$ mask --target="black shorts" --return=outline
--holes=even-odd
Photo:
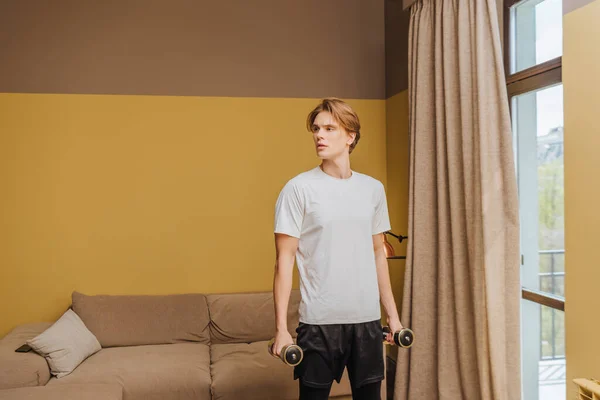
[[[366,384],[384,380],[384,372],[383,341],[381,320],[363,323],[347,324],[313,325],[300,323],[297,329],[297,345],[303,349],[304,353],[303,361],[294,368],[294,379],[300,379],[304,385],[319,388],[329,387],[335,379],[339,384],[346,366],[352,387],[358,388]]]

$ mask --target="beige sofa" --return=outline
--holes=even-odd
[[[200,294],[186,294],[155,296],[88,296],[74,291],[71,307],[101,344],[102,349],[85,360],[70,374],[61,378],[52,377],[46,360],[34,352],[16,354],[14,350],[49,327],[52,323],[36,323],[19,326],[0,341],[0,400],[27,399],[123,399],[127,400],[214,399],[274,399],[281,400],[298,398],[298,382],[293,379],[293,369],[267,353],[267,343],[273,333],[274,322],[272,293]],[[290,301],[288,326],[294,338],[298,320],[299,291],[293,291]],[[351,399],[351,392],[346,372],[340,384],[334,383],[330,398]],[[382,385],[382,399],[386,398],[385,381]]]

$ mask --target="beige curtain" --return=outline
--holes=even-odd
[[[408,253],[402,314],[403,323],[415,330],[415,345],[409,350],[399,348],[394,396],[396,400],[449,399],[520,400],[520,293],[518,205],[509,113],[503,67],[496,0],[419,0],[411,8],[409,43],[410,160]]]

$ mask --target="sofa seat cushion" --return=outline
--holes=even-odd
[[[183,343],[178,344],[135,346],[103,349],[90,357],[68,376],[58,379],[52,378],[47,385],[61,385],[91,383],[120,383],[123,387],[123,400],[167,400],[174,399],[178,400],[191,399],[199,400],[211,398],[210,387],[210,353],[209,346],[197,343]]]
[[[66,385],[46,386],[19,388],[14,389],[0,390],[0,400],[122,400],[122,385],[116,384],[96,384],[74,385]]]
[[[47,361],[41,356],[33,351],[26,353],[19,353],[14,351],[28,341],[48,329],[52,325],[51,321],[50,322],[36,323],[24,324],[17,327],[0,340],[0,389],[5,389],[34,386],[41,386],[46,384],[51,376]]]
[[[293,378],[293,367],[287,366],[280,360],[270,355],[267,349],[268,341],[260,341],[247,344],[216,344],[211,347],[211,370],[213,399],[218,400],[240,399],[249,400],[257,399],[264,400],[272,399],[274,400],[297,399],[299,394],[298,387],[298,381]],[[334,382],[331,392],[331,397],[351,394],[347,371],[344,375],[340,383]]]

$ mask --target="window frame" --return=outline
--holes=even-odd
[[[511,19],[511,8],[515,5],[527,0],[503,0],[503,50],[505,74],[508,95],[509,109],[512,117],[513,112],[512,107],[512,101],[513,97],[532,91],[542,89],[557,84],[562,83],[562,55],[553,59],[528,68],[515,73],[510,73],[511,57],[513,53],[512,42]],[[522,298],[557,310],[564,311],[565,307],[565,298],[544,292],[536,291],[522,287],[521,294]]]
[[[511,55],[513,51],[511,44],[511,7],[526,0],[504,0],[503,15],[503,25],[504,61],[505,75],[510,104],[512,97],[532,90],[541,89],[550,85],[562,82],[562,55],[553,59],[528,68],[515,73],[510,72]]]

